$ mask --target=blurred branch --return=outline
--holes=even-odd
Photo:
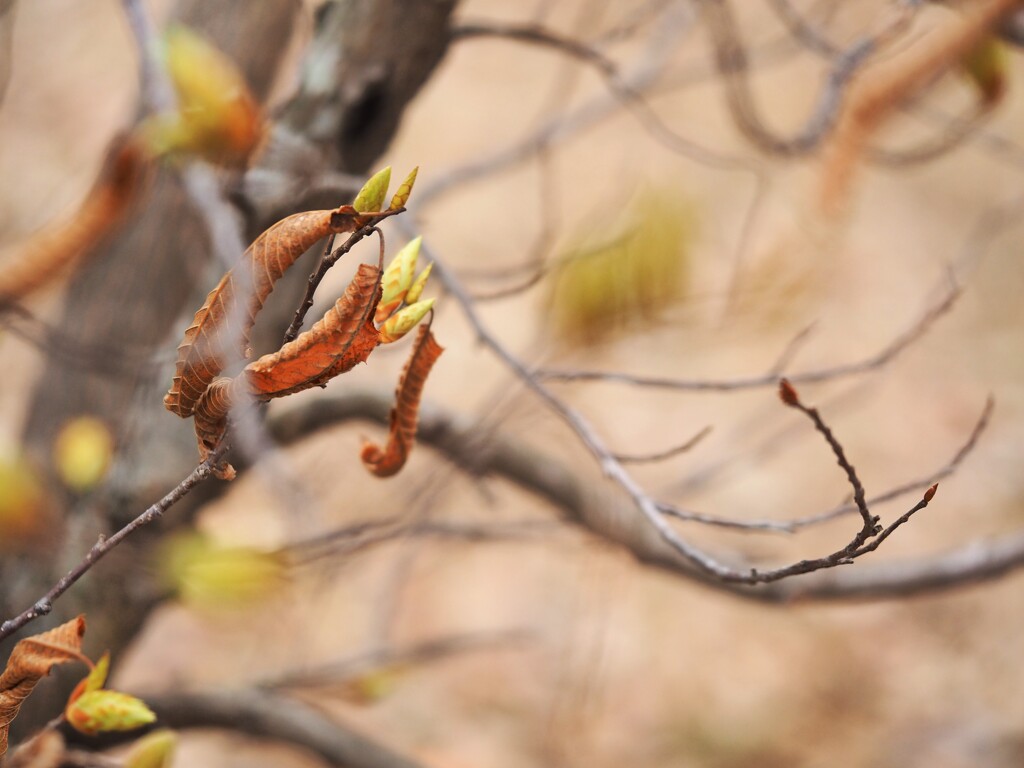
[[[452,30],[453,39],[471,39],[475,37],[495,37],[542,46],[568,55],[594,68],[600,75],[613,96],[633,115],[648,135],[668,150],[706,166],[722,170],[753,172],[747,160],[706,147],[678,133],[660,117],[643,95],[621,76],[616,64],[594,48],[582,42],[565,37],[537,25],[505,25],[476,23],[459,25]]]
[[[534,632],[524,629],[509,629],[500,631],[484,631],[450,635],[418,643],[402,648],[382,648],[357,655],[337,662],[322,664],[278,675],[259,683],[257,687],[270,689],[293,688],[315,688],[331,686],[386,668],[420,666],[474,652],[493,650],[508,647],[518,647],[535,638]]]
[[[857,511],[858,507],[854,502],[841,504],[824,512],[788,520],[745,520],[715,516],[683,509],[671,504],[659,504],[659,508],[666,514],[681,520],[746,531],[759,531],[783,533],[795,533],[804,528],[824,523]],[[902,484],[866,499],[866,503],[871,506],[887,502],[911,493],[923,491],[955,473],[965,458],[972,452],[990,420],[994,407],[994,400],[990,397],[968,437],[948,463],[922,478]]]
[[[230,691],[152,694],[144,695],[144,700],[157,715],[159,724],[176,729],[217,728],[289,744],[311,753],[329,765],[347,768],[420,768],[421,764],[358,732],[296,699],[271,692],[265,689]]]
[[[861,360],[825,368],[785,375],[792,384],[818,383],[875,371],[889,364],[921,338],[937,320],[949,312],[962,291],[950,274],[948,291],[941,300],[928,309],[909,327],[878,352]],[[699,392],[720,392],[777,386],[781,375],[776,364],[767,374],[727,379],[684,379],[642,376],[621,372],[541,369],[535,372],[538,377],[551,381],[599,381],[643,387]]]
[[[456,166],[418,189],[414,201],[417,209],[426,207],[437,198],[458,186],[482,179],[525,161],[541,150],[565,141],[619,111],[622,107],[621,100],[613,94],[603,94],[571,112],[554,116],[527,135],[461,166]],[[692,20],[692,14],[687,5],[673,2],[656,26],[644,50],[627,72],[621,75],[622,82],[631,92],[642,93],[661,75],[677,48],[679,40],[685,33]]]
[[[870,56],[906,27],[916,3],[906,2],[894,19],[887,21],[879,32],[866,36],[842,51],[829,53],[833,61],[812,113],[805,125],[789,138],[781,138],[767,128],[758,115],[749,83],[750,72],[746,49],[739,36],[736,20],[728,0],[701,0],[700,4],[711,35],[718,71],[726,87],[728,106],[736,125],[747,139],[763,151],[773,155],[792,156],[805,155],[817,149],[835,126],[850,82]],[[805,40],[810,37],[818,47],[817,37],[810,34],[806,25],[800,25],[794,32],[798,39]]]
[[[568,521],[586,529],[603,540],[625,548],[640,562],[739,596],[767,602],[883,598],[941,590],[992,579],[1024,566],[1024,533],[977,541],[941,554],[898,563],[817,572],[755,586],[732,583],[694,568],[636,517],[633,504],[547,454],[541,453],[503,434],[495,433],[482,448],[476,437],[476,424],[466,417],[425,404],[420,417],[419,439],[445,453],[455,464],[475,474],[500,476],[552,503]],[[273,414],[268,426],[276,437],[287,444],[348,420],[369,419],[386,425],[390,408],[390,396],[373,391],[354,391],[345,395],[308,401]],[[988,415],[988,409],[950,464],[934,474],[935,478],[949,476],[973,447]]]
[[[822,161],[819,202],[824,212],[835,212],[846,198],[856,170],[867,149],[868,143],[882,123],[899,107],[946,72],[972,50],[999,21],[1018,4],[1018,0],[980,0],[968,7],[959,19],[936,30],[919,45],[892,59],[867,68],[851,88]]]
[[[527,520],[504,523],[480,524],[447,522],[430,520],[409,522],[391,519],[350,525],[318,534],[308,539],[287,545],[281,549],[293,565],[305,565],[318,560],[344,555],[348,556],[394,541],[423,538],[473,543],[518,541],[537,542],[550,536],[553,524],[544,520]]]

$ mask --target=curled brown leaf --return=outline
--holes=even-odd
[[[201,396],[223,370],[233,351],[240,354],[246,349],[255,318],[276,283],[299,256],[328,234],[354,231],[365,223],[364,217],[349,213],[350,205],[338,209],[298,213],[283,219],[260,235],[246,251],[240,268],[229,271],[207,297],[202,307],[198,310],[179,347],[176,368],[171,387],[164,399],[166,408],[184,418],[192,415]],[[244,312],[235,312],[235,306],[238,296],[244,297],[247,303]],[[241,274],[248,278],[249,285],[238,285]]]
[[[443,349],[436,341],[428,326],[421,326],[408,361],[400,378],[396,391],[396,403],[391,412],[388,443],[383,449],[370,442],[364,444],[361,454],[361,459],[371,473],[379,477],[387,477],[395,474],[404,466],[415,439],[420,401],[426,378]]]
[[[22,639],[15,646],[0,677],[0,757],[4,754],[7,748],[9,725],[17,715],[21,705],[41,678],[48,675],[53,666],[76,660],[83,660],[81,649],[85,628],[85,616],[80,616],[46,632]]]

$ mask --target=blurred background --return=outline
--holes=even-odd
[[[403,112],[394,137],[362,164],[335,160],[340,182],[384,166],[421,169],[404,224],[385,224],[389,253],[416,232],[469,292],[485,328],[529,369],[596,370],[708,383],[868,361],[910,330],[914,340],[880,365],[798,388],[804,402],[820,407],[871,496],[945,468],[967,439],[991,394],[996,407],[982,437],[928,507],[872,554],[842,571],[925,557],[1022,529],[1021,365],[1024,126],[1021,49],[1006,43],[999,52],[997,97],[961,61],[903,102],[869,141],[898,155],[953,135],[980,100],[985,108],[960,141],[913,162],[883,165],[862,157],[840,195],[829,197],[830,144],[796,157],[757,148],[736,125],[700,2],[461,0],[449,21],[458,33]],[[102,584],[149,584],[132,629],[112,631],[116,686],[142,695],[272,684],[428,766],[1019,766],[1024,760],[1024,666],[1017,657],[1024,621],[1020,574],[913,597],[761,604],[637,562],[625,548],[567,522],[556,506],[502,477],[477,473],[420,444],[401,475],[385,482],[367,474],[357,458],[364,438],[383,440],[382,426],[363,420],[318,430],[283,447],[284,468],[267,461],[210,491],[139,549],[118,552],[67,595],[67,611],[87,610],[91,622],[121,606]],[[61,281],[25,303],[35,320],[6,321],[0,332],[0,532],[5,618],[30,604],[53,579],[20,577],[44,560],[61,573],[90,545],[114,500],[136,515],[196,465],[192,428],[160,407],[181,332],[223,268],[192,264],[187,229],[137,212],[150,223],[132,244],[139,273],[158,250],[180,260],[191,287],[171,327],[147,329],[116,292],[96,312],[146,338],[146,365],[159,371],[113,397],[138,349],[117,340],[100,365],[60,355],[59,336],[76,278]],[[4,254],[74,211],[95,181],[107,144],[140,114],[138,53],[121,3],[37,0],[8,7],[0,40],[0,245]],[[830,509],[850,498],[849,486],[813,425],[780,404],[773,385],[733,390],[650,388],[609,381],[547,382],[552,392],[581,412],[615,453],[662,452],[712,428],[691,450],[628,468],[651,496],[690,509],[743,520],[787,520]],[[538,451],[600,495],[619,496],[577,436],[480,340],[452,294],[434,277],[435,333],[446,350],[426,385],[425,407],[458,415],[483,447],[497,438]],[[835,61],[800,38],[779,10],[792,9],[841,49],[886,25],[893,4],[734,2],[735,32],[747,47],[753,104],[765,129],[784,137],[801,132]],[[730,563],[771,567],[841,548],[860,523],[848,516],[793,534],[678,524],[680,534]],[[271,118],[283,114],[310,71],[306,53],[336,3],[305,2],[274,49],[275,75],[256,90]],[[303,751],[220,730],[184,730],[177,765],[319,765]],[[332,384],[271,405],[270,418],[349,391],[391,394],[406,354],[388,349]],[[927,45],[972,9],[925,4],[878,55],[883,67]],[[596,68],[562,47],[498,33],[532,24],[605,56]],[[352,535],[351,527],[395,518],[456,534],[402,532],[378,542]],[[342,290],[357,260],[375,261],[377,248],[367,241],[323,284],[314,317]],[[39,394],[58,379],[74,409],[44,425]],[[887,525],[917,501],[919,491],[874,509]],[[216,171],[234,203],[248,190],[237,171]],[[147,6],[160,26],[183,9],[169,0]],[[953,306],[922,323],[955,290]],[[138,301],[160,303],[159,284]]]

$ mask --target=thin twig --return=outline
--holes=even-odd
[[[774,368],[768,374],[727,379],[684,379],[665,377],[649,377],[620,372],[604,371],[541,369],[535,372],[539,378],[551,381],[598,381],[644,387],[696,392],[721,392],[777,386],[780,376]],[[884,367],[913,345],[940,318],[950,311],[961,291],[958,285],[952,282],[947,293],[940,301],[928,309],[909,327],[878,352],[861,360],[826,368],[785,375],[792,384],[818,383],[859,374],[869,373]]]
[[[315,688],[333,686],[383,668],[419,666],[476,651],[486,651],[509,646],[518,646],[535,638],[535,633],[523,627],[496,631],[468,632],[423,641],[404,648],[383,647],[338,661],[321,664],[308,668],[287,672],[257,683],[258,688],[274,689],[291,688]]]
[[[199,484],[211,476],[212,469],[221,458],[221,452],[216,452],[200,464],[173,489],[126,525],[109,537],[101,536],[80,562],[55,584],[46,594],[30,607],[17,616],[4,622],[0,627],[0,641],[9,636],[30,622],[51,612],[53,603],[93,567],[97,562],[138,529],[155,521]]]
[[[649,463],[661,461],[688,452],[712,432],[712,425],[707,425],[683,443],[661,451],[642,454],[636,454],[614,453],[615,458],[621,463]]]
[[[786,603],[795,600],[822,600],[887,598],[938,591],[995,578],[1024,567],[1024,532],[987,540],[979,539],[942,553],[905,561],[810,573],[797,578],[753,585],[727,581],[697,570],[656,539],[620,524],[635,514],[634,504],[597,486],[577,468],[499,432],[490,436],[485,452],[480,450],[475,422],[461,415],[426,404],[421,411],[419,439],[445,453],[458,467],[470,468],[474,476],[493,474],[503,478],[553,504],[568,521],[631,553],[638,561],[678,577],[697,581],[712,589],[763,602]],[[342,395],[311,400],[277,412],[269,427],[282,442],[292,442],[351,419],[370,419],[386,425],[391,404],[391,393],[351,390]],[[974,444],[969,440],[957,454],[965,454]]]
[[[360,241],[375,231],[380,234],[379,230],[376,225],[388,217],[404,212],[405,207],[378,213],[365,225],[351,234],[342,245],[333,251],[328,250],[334,241],[331,239],[317,266],[310,275],[305,293],[283,338],[284,343],[292,342],[298,336],[306,315],[313,305],[316,290],[330,269]]]

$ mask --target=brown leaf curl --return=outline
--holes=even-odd
[[[436,341],[427,324],[420,328],[411,353],[399,381],[396,391],[396,403],[391,412],[388,443],[383,450],[374,443],[365,442],[361,454],[361,459],[369,471],[380,478],[395,475],[404,465],[414,443],[418,419],[419,406],[425,381],[433,365],[444,350]]]
[[[15,646],[0,678],[0,757],[7,751],[9,725],[17,715],[21,705],[41,678],[48,675],[53,666],[76,660],[83,660],[81,649],[85,628],[85,619],[82,615],[49,631],[22,639]]]
[[[371,217],[357,215],[350,205],[338,209],[304,212],[292,215],[278,222],[259,236],[243,255],[242,273],[249,278],[249,286],[239,286],[236,270],[229,271],[207,297],[202,307],[198,310],[179,347],[176,370],[171,387],[164,399],[165,408],[184,418],[192,415],[201,396],[222,371],[233,350],[241,355],[247,347],[255,318],[276,283],[296,260],[318,241],[332,233],[354,232],[369,221]],[[244,313],[234,312],[237,295],[245,296],[248,302]]]
[[[316,386],[322,386],[333,377],[349,371],[356,365],[365,361],[378,344],[378,332],[372,321],[380,296],[380,268],[374,265],[361,264],[345,292],[332,308],[312,328],[284,346],[276,353],[266,355],[247,366],[243,373],[253,397],[263,400],[284,396]]]

